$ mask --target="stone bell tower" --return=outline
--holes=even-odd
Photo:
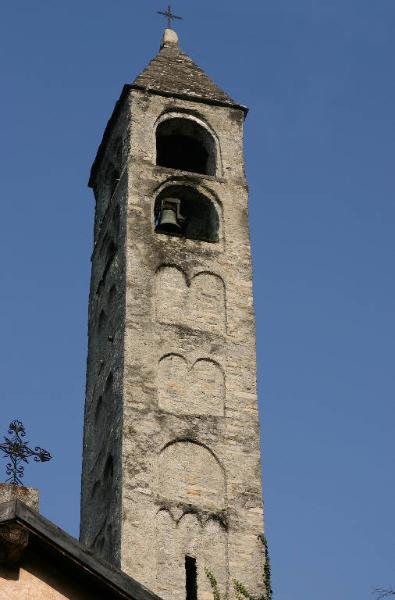
[[[248,217],[248,190],[244,172],[243,125],[247,110],[218,88],[179,47],[176,32],[166,29],[160,51],[131,85],[126,85],[109,122],[92,169],[90,184],[95,194],[96,207],[89,314],[89,341],[83,461],[81,541],[166,600],[207,600],[213,597],[204,571],[206,566],[215,574],[222,590],[230,589],[233,577],[241,580],[257,594],[262,582],[263,558],[260,536],[263,526],[259,431],[256,389],[255,331]]]

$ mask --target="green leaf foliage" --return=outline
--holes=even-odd
[[[264,535],[260,535],[259,538],[263,545],[264,559],[264,570],[262,575],[263,581],[263,587],[264,591],[262,595],[258,596],[251,594],[243,584],[237,580],[233,580],[233,587],[235,595],[235,600],[272,600],[273,594],[271,584],[271,570],[267,539]],[[213,594],[213,600],[229,600],[228,595],[227,594],[221,595],[217,581],[213,573],[209,569],[205,568],[205,573],[210,583]]]
[[[205,573],[210,583],[213,593],[213,600],[228,600],[228,595],[226,594],[222,596],[220,593],[217,581],[214,575],[209,569],[205,568]]]

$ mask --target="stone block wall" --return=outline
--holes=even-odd
[[[263,516],[256,380],[255,334],[248,218],[248,191],[244,173],[243,140],[244,114],[240,109],[172,98],[131,89],[113,125],[114,132],[105,143],[121,138],[126,154],[118,185],[105,210],[107,163],[115,160],[104,153],[96,179],[95,194],[98,201],[96,231],[90,304],[88,376],[85,433],[82,516],[82,540],[112,560],[118,561],[123,570],[166,600],[184,600],[186,580],[185,556],[197,560],[198,600],[210,600],[211,594],[204,567],[213,570],[223,590],[230,588],[233,577],[241,580],[258,595],[262,581],[263,557],[258,535],[263,531]],[[199,175],[156,165],[155,127],[168,113],[197,119],[214,132],[217,164],[216,175]],[[178,186],[190,187],[206,197],[215,208],[219,222],[217,243],[155,233],[155,199]],[[99,251],[108,231],[113,231],[113,210],[120,210],[116,260],[109,270],[103,296],[95,291],[106,264]],[[110,281],[118,288],[114,323],[118,325],[116,341],[108,345],[105,318],[99,316],[105,311]],[[106,484],[106,462],[107,457],[112,456],[111,484]],[[106,391],[110,372],[112,392]]]
[[[118,566],[120,561],[120,550],[122,503],[121,499],[122,465],[121,459],[123,407],[123,354],[125,322],[125,258],[127,175],[128,112],[126,108],[119,116],[118,122],[107,142],[103,164],[97,175],[95,225],[88,321],[88,354],[85,411],[81,512],[81,541],[102,557]]]
[[[239,578],[256,591],[260,589],[262,566],[261,548],[257,537],[262,531],[262,501],[255,363],[255,338],[249,239],[247,195],[243,157],[243,115],[241,111],[135,92],[132,96],[131,158],[128,185],[127,278],[124,393],[123,496],[122,568],[168,600],[185,600],[185,556],[189,554],[197,560],[199,599],[210,598],[210,589],[204,574],[205,565],[213,570],[223,588],[228,588],[233,577]],[[192,114],[206,123],[216,134],[218,142],[218,176],[198,175],[155,166],[155,123],[167,113]],[[192,186],[211,200],[217,210],[220,220],[218,244],[156,234],[153,225],[153,211],[157,195],[175,184]]]

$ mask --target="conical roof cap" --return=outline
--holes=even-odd
[[[225,92],[212,81],[200,67],[195,64],[189,56],[180,49],[177,35],[172,29],[166,29],[164,35],[159,53],[153,59],[132,84],[132,88],[144,89],[150,92],[177,97],[185,97],[217,104],[233,106],[246,110],[237,103]]]

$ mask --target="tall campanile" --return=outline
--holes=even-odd
[[[96,205],[89,313],[89,337],[82,487],[81,541],[166,600],[209,600],[212,596],[204,570],[206,566],[215,574],[222,590],[230,589],[233,578],[241,579],[255,594],[261,590],[263,563],[262,543],[263,515],[256,379],[255,334],[248,215],[248,190],[244,172],[243,131],[246,108],[234,102],[180,49],[176,32],[167,28],[158,54],[132,84],[125,86],[106,129],[91,174],[90,185],[95,193]]]

